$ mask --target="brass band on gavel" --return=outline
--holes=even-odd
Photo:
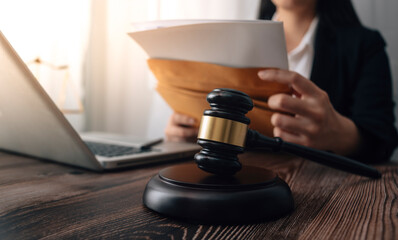
[[[198,137],[200,139],[215,141],[242,147],[244,147],[245,139],[247,133],[248,127],[246,124],[236,121],[228,119],[215,117],[211,116],[203,116],[201,122],[199,130]]]

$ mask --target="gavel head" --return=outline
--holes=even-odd
[[[207,99],[210,105],[211,109],[205,110],[201,122],[197,142],[203,149],[195,155],[194,159],[200,169],[218,175],[233,175],[242,168],[237,155],[243,152],[247,132],[250,119],[244,115],[253,108],[253,103],[250,97],[244,93],[232,89],[220,88],[214,90],[208,94]]]

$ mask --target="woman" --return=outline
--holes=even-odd
[[[289,84],[295,92],[292,96],[285,94],[277,94],[270,97],[268,101],[270,108],[291,114],[274,113],[271,119],[274,135],[287,141],[356,158],[363,161],[373,162],[388,160],[398,141],[397,133],[394,124],[391,78],[388,60],[385,50],[385,43],[380,34],[362,26],[349,0],[271,0],[262,0],[260,18],[283,21],[289,61],[290,71],[282,70],[265,70],[258,73],[260,80]],[[175,113],[170,118],[166,131],[166,136],[171,139],[196,137],[197,131],[194,119]]]

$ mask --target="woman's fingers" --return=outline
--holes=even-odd
[[[285,70],[275,69],[266,69],[268,70],[263,70],[258,72],[258,75],[260,79],[267,81],[276,82],[284,84],[286,84],[292,87],[294,91],[301,95],[311,95],[316,94],[318,89],[319,89],[314,83],[297,73]]]
[[[196,120],[193,118],[189,116],[183,114],[177,113],[173,113],[171,117],[171,121],[172,121],[174,125],[190,126],[194,126],[196,124]]]
[[[181,114],[177,113],[173,113],[170,117],[170,118],[165,130],[165,134],[168,141],[194,141],[197,137],[198,132],[198,128],[196,126],[196,120],[186,115]]]
[[[269,97],[268,104],[271,109],[285,113],[274,113],[271,118],[271,122],[274,127],[274,135],[280,137],[286,141],[307,146],[323,149],[336,149],[338,144],[329,142],[341,128],[337,118],[337,114],[330,102],[329,98],[326,92],[316,86],[313,82],[294,72],[284,70],[272,69],[267,69],[258,73],[259,77],[265,81],[276,82],[290,85],[293,90],[293,95],[283,94],[276,94]]]
[[[312,101],[308,99],[305,101],[296,97],[290,96],[292,95],[282,94],[276,94],[269,97],[268,101],[268,105],[271,109],[279,111],[293,114],[306,115],[312,115],[314,110],[315,104],[312,104]]]
[[[315,123],[310,119],[305,117],[297,116],[291,116],[284,114],[278,113],[274,113],[271,118],[271,122],[274,127],[286,132],[293,133],[297,135],[303,135],[308,137],[311,138],[321,133],[321,129],[319,125]],[[302,139],[300,140],[304,140],[306,139]]]
[[[296,118],[296,117],[283,114],[279,113],[274,113],[271,117],[271,123],[274,127],[287,132],[294,133],[301,132],[302,130],[301,131],[302,126],[301,125],[302,123],[303,122]]]

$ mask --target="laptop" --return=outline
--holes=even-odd
[[[140,142],[130,136],[121,136],[109,134],[86,134],[81,136],[77,133],[44,90],[4,36],[0,30],[0,149],[12,152],[44,159],[97,171],[122,168],[183,158],[191,157],[201,149],[197,144],[189,143],[164,142],[160,143],[151,141]]]

